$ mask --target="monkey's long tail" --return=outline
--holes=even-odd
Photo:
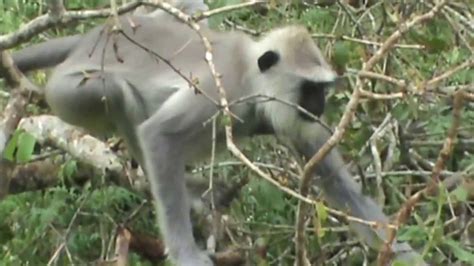
[[[12,56],[15,63],[21,72],[26,72],[55,66],[64,61],[71,51],[75,48],[82,36],[80,35],[73,35],[71,36],[63,37],[50,40],[37,44],[28,47],[13,53]]]

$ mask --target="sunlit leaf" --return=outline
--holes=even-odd
[[[17,130],[17,131],[14,132],[7,144],[3,153],[3,157],[8,160],[10,161],[14,161],[15,159],[15,153],[17,146],[18,139],[21,132]]]
[[[323,225],[326,221],[328,217],[328,215],[327,210],[325,206],[322,202],[318,201],[315,205],[316,213],[315,212],[316,216],[313,220],[314,222],[315,232],[318,236],[320,238],[324,237],[325,233],[325,231],[323,227]]]
[[[35,138],[30,134],[26,132],[23,132],[19,135],[18,140],[18,148],[16,154],[16,158],[18,162],[26,162],[30,160],[33,153],[36,142]]]

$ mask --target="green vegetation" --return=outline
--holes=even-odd
[[[394,48],[373,71],[408,82],[420,93],[409,92],[403,97],[390,100],[363,100],[340,145],[347,162],[353,162],[353,173],[361,174],[365,190],[375,198],[382,199],[386,213],[396,213],[409,197],[429,182],[430,174],[420,175],[414,172],[431,171],[453,120],[452,92],[462,87],[474,93],[474,72],[472,65],[456,72],[438,84],[421,92],[425,82],[473,58],[474,33],[460,23],[459,18],[448,12],[424,24],[412,28],[399,42],[409,47]],[[54,152],[54,148],[38,145],[29,134],[18,131],[9,142],[3,157],[21,164],[49,153],[65,161],[60,174],[60,181],[49,187],[9,195],[0,201],[0,265],[46,265],[51,260],[54,265],[88,265],[98,262],[114,253],[115,236],[119,225],[124,225],[134,232],[157,238],[159,234],[151,201],[144,191],[135,191],[96,174],[85,179],[74,178],[85,168],[81,163],[61,152]],[[260,33],[282,24],[300,23],[311,29],[321,49],[338,72],[347,76],[349,81],[329,92],[326,112],[328,123],[333,126],[337,124],[351,95],[356,79],[354,74],[379,46],[366,44],[363,40],[381,43],[397,29],[402,21],[428,11],[423,1],[380,1],[368,9],[332,4],[327,7],[300,4],[273,4],[280,1],[270,1],[269,9],[244,9],[211,17],[210,24],[217,29],[228,29],[235,25]],[[436,197],[422,198],[404,226],[398,232],[398,239],[408,241],[434,265],[450,265],[456,262],[474,266],[474,170],[474,103],[465,100],[457,136],[460,140],[445,163],[445,170],[465,173],[463,185],[449,192],[442,188]],[[233,247],[242,247],[254,265],[294,265],[294,229],[297,201],[257,176],[239,163],[215,167],[214,176],[225,184],[248,178],[248,183],[224,213],[229,216],[226,230],[235,242]],[[378,253],[366,249],[348,229],[346,222],[333,219],[319,204],[307,229],[308,256],[315,265],[361,265],[366,258],[374,262]],[[18,0],[1,0],[0,5],[0,34],[10,33],[47,10],[44,1]],[[294,172],[298,171],[290,153],[272,139],[260,138],[241,147],[253,159]],[[21,46],[49,38],[85,31],[103,20],[90,20],[48,30]],[[373,156],[368,140],[386,118],[391,115],[391,122],[373,144],[378,149],[385,174],[378,189]],[[400,88],[382,80],[366,79],[365,90],[383,94],[399,92]],[[107,0],[69,0],[67,8],[71,10],[100,8],[107,4]],[[298,182],[289,175],[272,169],[273,176],[283,184],[297,190]],[[130,265],[153,265],[149,260],[136,253],[130,253]],[[474,14],[467,1],[454,1],[452,10]],[[48,111],[41,102],[32,102],[28,108],[30,116]],[[240,1],[216,0],[210,5],[214,8]],[[45,72],[30,76],[38,83],[45,83]],[[196,175],[207,178],[210,171],[195,167]],[[1,111],[9,98],[1,93],[0,103]],[[227,155],[222,161],[239,161]],[[0,90],[8,91],[4,83],[0,83]]]

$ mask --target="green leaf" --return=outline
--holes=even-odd
[[[325,231],[323,227],[324,222],[327,220],[328,216],[327,210],[324,204],[323,203],[318,201],[315,205],[317,216],[313,218],[314,222],[315,232],[319,238],[320,238],[324,237],[325,233]]]
[[[402,228],[399,232],[398,240],[403,241],[407,241],[411,240],[412,241],[414,240],[425,241],[428,239],[428,235],[426,231],[421,227],[417,226],[407,226]]]
[[[17,147],[18,138],[21,132],[22,131],[16,131],[14,132],[11,138],[8,142],[6,146],[2,157],[10,161],[14,161],[14,159],[15,151]]]
[[[455,190],[451,192],[451,195],[455,197],[458,201],[462,202],[466,202],[468,197],[468,192],[465,187],[460,186],[455,189]]]
[[[18,140],[18,149],[16,155],[17,162],[26,162],[30,160],[33,153],[36,141],[34,137],[30,134],[26,132],[23,132],[19,135]]]
[[[410,110],[406,103],[403,103],[399,104],[392,109],[392,113],[396,119],[397,118],[399,120],[407,120],[410,116],[411,115]]]
[[[77,170],[77,161],[73,160],[71,160],[67,162],[63,165],[63,172],[62,170],[63,177],[67,178],[71,178]]]
[[[443,242],[450,248],[454,255],[455,256],[460,260],[472,264],[470,265],[474,265],[474,254],[464,249],[459,242],[457,242],[451,239],[449,239]]]
[[[322,202],[318,201],[317,203],[316,201],[316,209],[319,219],[321,222],[325,222],[326,221],[328,217],[328,213],[326,207]]]
[[[221,115],[218,122],[216,126],[218,128],[222,126],[222,127],[229,126],[232,124],[231,118],[227,115],[223,115],[225,114]]]
[[[266,211],[270,210],[281,211],[285,209],[285,203],[284,199],[283,194],[278,188],[271,184],[263,180],[256,180],[251,183],[252,190],[256,193],[254,195],[257,203],[262,209]]]
[[[347,63],[349,60],[349,50],[350,50],[347,46],[345,42],[336,42],[336,43],[334,46],[333,63],[339,67],[344,67]]]

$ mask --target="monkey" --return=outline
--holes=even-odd
[[[210,120],[222,109],[218,104],[220,96],[213,77],[205,60],[206,49],[197,33],[171,15],[164,12],[119,18],[123,33],[107,33],[107,25],[98,26],[83,34],[56,39],[28,47],[13,54],[14,63],[24,72],[45,68],[54,67],[45,87],[45,98],[52,111],[66,122],[87,129],[94,134],[115,133],[123,138],[130,152],[143,168],[150,182],[162,234],[171,260],[178,266],[212,266],[213,262],[210,255],[200,249],[193,236],[188,197],[184,176],[185,166],[209,157],[213,140]],[[213,48],[213,60],[221,78],[229,103],[248,98],[244,103],[230,105],[234,138],[238,140],[260,135],[273,135],[281,139],[304,159],[309,160],[332,135],[317,119],[323,117],[325,104],[325,91],[331,88],[337,77],[306,29],[298,25],[288,25],[270,31],[257,40],[237,31],[217,32],[204,25],[200,30],[211,41]],[[359,184],[353,180],[336,146],[325,157],[317,166],[314,175],[320,176],[318,184],[330,206],[346,211],[351,215],[370,221],[389,222],[388,218],[373,200],[363,195]],[[373,229],[363,224],[351,223],[352,227],[369,246],[378,249],[387,236],[384,229]],[[406,243],[394,242],[391,248],[400,259],[421,265],[425,265],[417,253]],[[219,150],[225,150],[225,134],[222,125],[218,123],[215,142]],[[302,112],[282,101],[260,100],[254,95],[264,95],[300,106],[309,112]],[[197,82],[199,90],[195,90],[183,76],[190,76]]]

